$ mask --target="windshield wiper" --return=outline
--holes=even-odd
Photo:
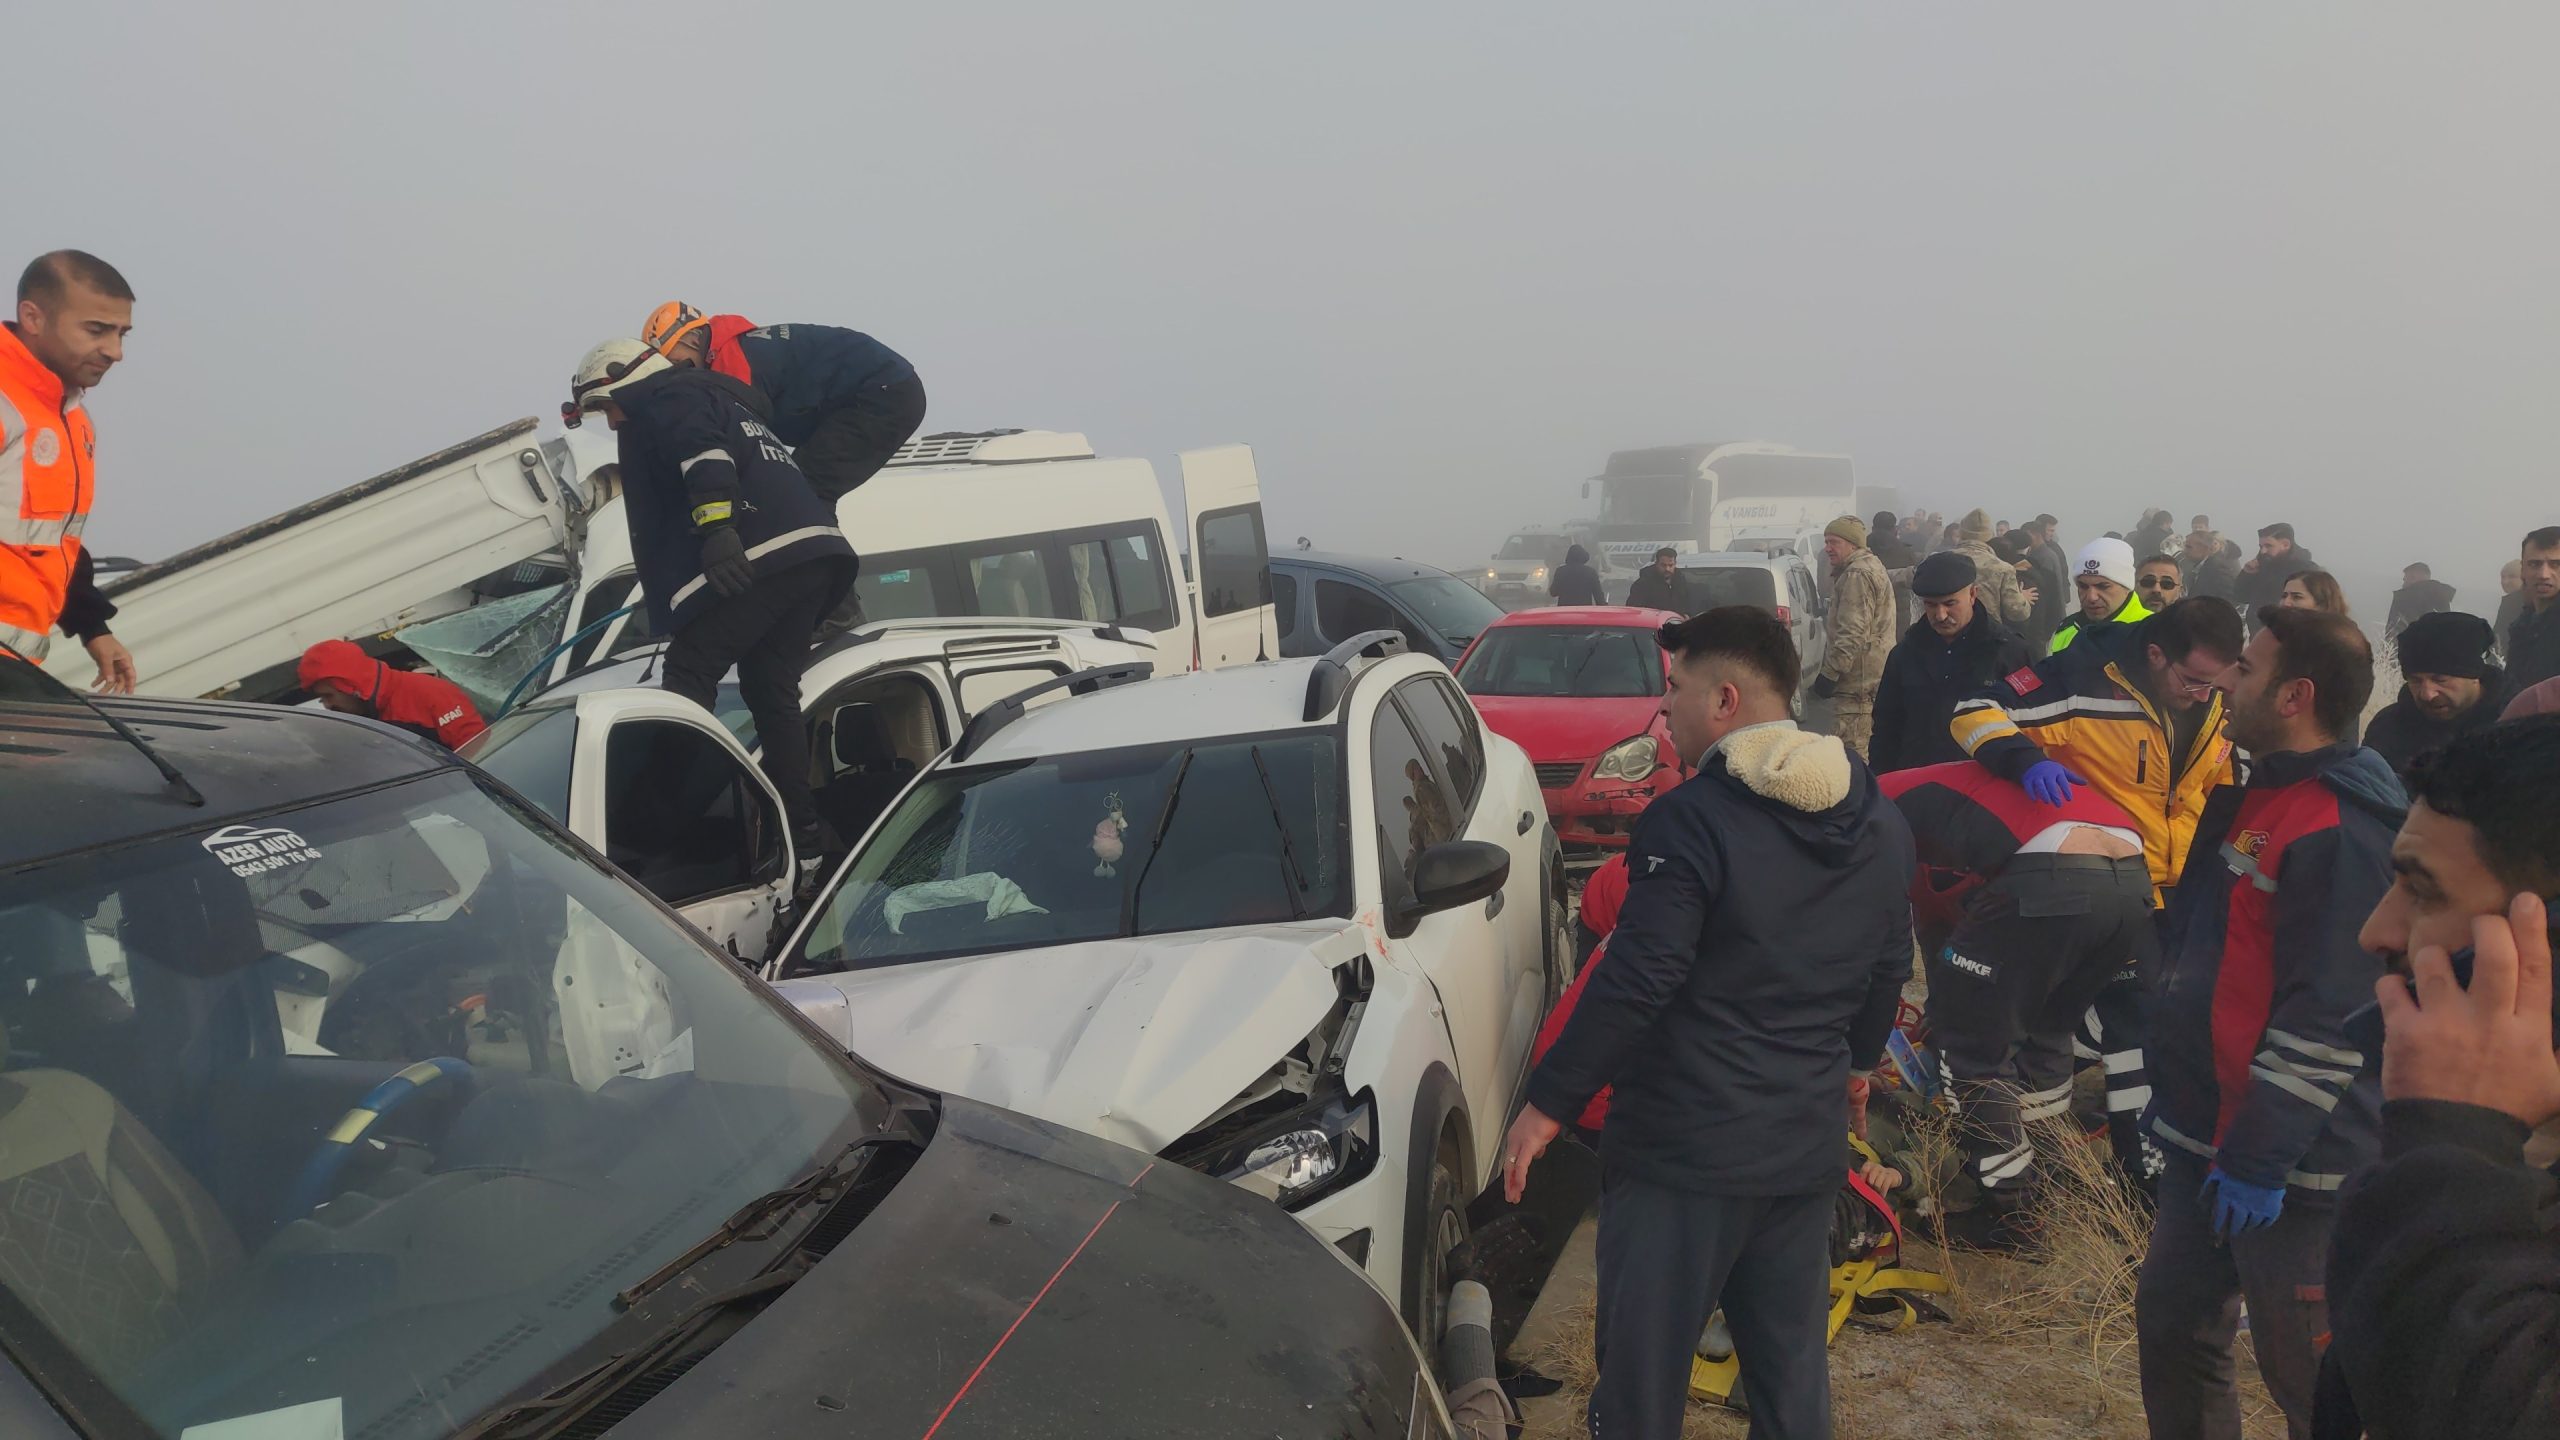
[[[883,1132],[854,1139],[797,1181],[746,1202],[714,1231],[658,1269],[615,1295],[615,1308],[627,1310],[655,1289],[713,1252],[737,1241],[770,1238],[772,1229],[750,1234],[754,1226],[779,1220],[811,1199],[834,1198],[837,1183],[848,1178],[839,1173],[850,1158],[869,1148],[888,1143],[913,1143],[902,1133]]]
[[[1283,859],[1291,882],[1290,899],[1293,919],[1304,918],[1305,909],[1301,897],[1308,888],[1308,883],[1296,860],[1286,820],[1276,794],[1276,790],[1258,745],[1253,745],[1249,751],[1278,834]]]
[[[1124,898],[1119,928],[1124,935],[1134,935],[1139,898],[1145,880],[1160,849],[1179,800],[1183,783],[1196,751],[1186,748],[1169,783],[1167,794],[1150,833],[1147,852],[1134,874],[1129,891]]]
[[[681,1347],[694,1335],[694,1323],[721,1310],[780,1290],[799,1280],[812,1266],[803,1258],[735,1286],[703,1296],[667,1318],[648,1342],[613,1354],[539,1395],[490,1411],[452,1434],[449,1440],[482,1440],[502,1434],[533,1435],[572,1421],[631,1377],[648,1371]]]
[[[21,661],[38,680],[87,709],[147,759],[159,773],[176,799],[192,807],[202,807],[207,801],[176,767],[126,724],[78,690],[43,669],[23,653],[1,641],[0,651]]]

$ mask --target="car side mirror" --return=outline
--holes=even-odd
[[[1399,930],[1407,933],[1420,918],[1489,898],[1505,886],[1511,866],[1511,854],[1500,845],[1485,841],[1455,840],[1431,846],[1419,856],[1409,897],[1396,908]]]

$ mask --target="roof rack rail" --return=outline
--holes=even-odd
[[[1302,720],[1314,723],[1332,713],[1347,690],[1350,679],[1349,663],[1374,651],[1379,659],[1407,653],[1409,648],[1405,636],[1398,630],[1382,629],[1361,633],[1341,642],[1321,656],[1310,673]]]
[[[960,740],[951,752],[953,761],[964,761],[1003,728],[1024,716],[1033,698],[1063,690],[1079,696],[1150,678],[1154,671],[1154,662],[1140,660],[1092,668],[1049,679],[1012,694],[982,710],[969,721]]]

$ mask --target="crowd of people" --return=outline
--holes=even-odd
[[[1667,727],[1691,778],[1652,804],[1632,837],[1609,935],[1546,1040],[1500,1162],[1510,1196],[1567,1124],[1604,1126],[1594,1433],[1615,1440],[1680,1434],[1694,1347],[1720,1312],[1759,1437],[1828,1435],[1827,1254],[1854,1084],[1886,1050],[1916,946],[1928,986],[1926,1031],[1953,1115],[1968,1209],[1948,1218],[1955,1242],[1999,1250],[2035,1245],[2047,1122],[2066,1111],[2079,1057],[2101,1068],[2115,1163],[2157,1213],[2135,1300],[2144,1404],[2155,1437],[2237,1437],[2234,1343],[2244,1301],[2257,1365],[2295,1436],[2454,1437],[2560,1432],[2560,1182],[2525,1159],[2531,1132],[2560,1118],[2548,898],[2560,884],[2560,527],[2524,534],[2495,616],[2453,610],[2458,592],[2411,565],[2383,625],[2404,685],[2368,722],[2376,653],[2334,581],[2283,522],[2261,527],[2252,556],[2196,515],[2182,537],[2165,510],[2066,552],[2052,514],[2012,526],[1983,512],[1836,519],[1823,532],[1832,621],[1823,653],[1800,656],[1787,625],[1758,607],[1712,608],[1665,627]],[[853,622],[854,557],[831,512],[920,425],[925,392],[907,362],[859,331],[753,322],[669,302],[634,337],[599,344],[575,370],[567,418],[598,414],[616,431],[633,541],[669,688],[701,700],[736,666],[790,820],[816,856],[796,684],[813,636]],[[0,590],[0,645],[38,660],[57,629],[85,646],[103,691],[131,691],[138,674],[80,538],[94,493],[94,433],[80,399],[120,360],[134,292],[105,261],[61,250],[28,265],[0,345]],[[460,693],[333,641],[304,656],[302,682],[319,701],[461,744],[481,723]],[[1692,610],[1674,555],[1640,576],[1629,602]],[[1834,733],[1810,734],[1794,720],[1806,670]],[[1598,575],[1577,557],[1559,597],[1596,602]]]
[[[2268,524],[2247,556],[2199,514],[2182,537],[2164,510],[2065,553],[2052,515],[2013,526],[1979,512],[1837,519],[1824,532],[1833,624],[1823,653],[1800,655],[1777,617],[1750,607],[1715,608],[1665,628],[1667,725],[1692,778],[1654,803],[1635,829],[1607,935],[1549,1035],[1503,1157],[1511,1189],[1567,1124],[1589,1131],[1605,1113],[1594,1435],[1680,1434],[1690,1351],[1712,1316],[1739,1355],[1753,1436],[1827,1436],[1826,1259],[1818,1224],[1842,1182],[1842,1157],[1809,1137],[1852,1126],[1852,1085],[1880,1063],[1915,945],[1926,982],[1925,1037],[1959,1154],[1944,1231],[1958,1247],[2031,1251],[2077,1067],[2101,1069],[2114,1169],[2154,1216],[2135,1291],[2140,1387],[2154,1437],[2238,1437],[2235,1341],[2245,1319],[2256,1365],[2294,1437],[2560,1435],[2560,1177],[2526,1162],[2528,1134],[2560,1118],[2546,897],[2560,885],[2560,616],[2560,526],[2524,534],[2500,615],[2466,614],[2424,565],[2408,567],[2376,645],[2290,524]],[[1834,717],[1823,736],[1795,722],[1805,674]],[[2371,717],[2379,647],[2399,665],[2401,691]],[[1870,1154],[1868,1183],[1904,1178]]]

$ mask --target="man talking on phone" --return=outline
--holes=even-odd
[[[2387,1034],[2381,1050],[2381,1163],[2351,1181],[2342,1198],[2326,1278],[2334,1334],[2320,1380],[2315,1435],[2401,1440],[2560,1435],[2560,1175],[2529,1165],[2524,1146],[2533,1129],[2560,1117],[2560,1054],[2555,1054],[2551,921],[2544,897],[2560,892],[2560,716],[2533,716],[2465,734],[2414,761],[2408,777],[2413,803],[2392,848],[2393,886],[2366,922],[2360,939],[2391,968],[2375,989]]]

